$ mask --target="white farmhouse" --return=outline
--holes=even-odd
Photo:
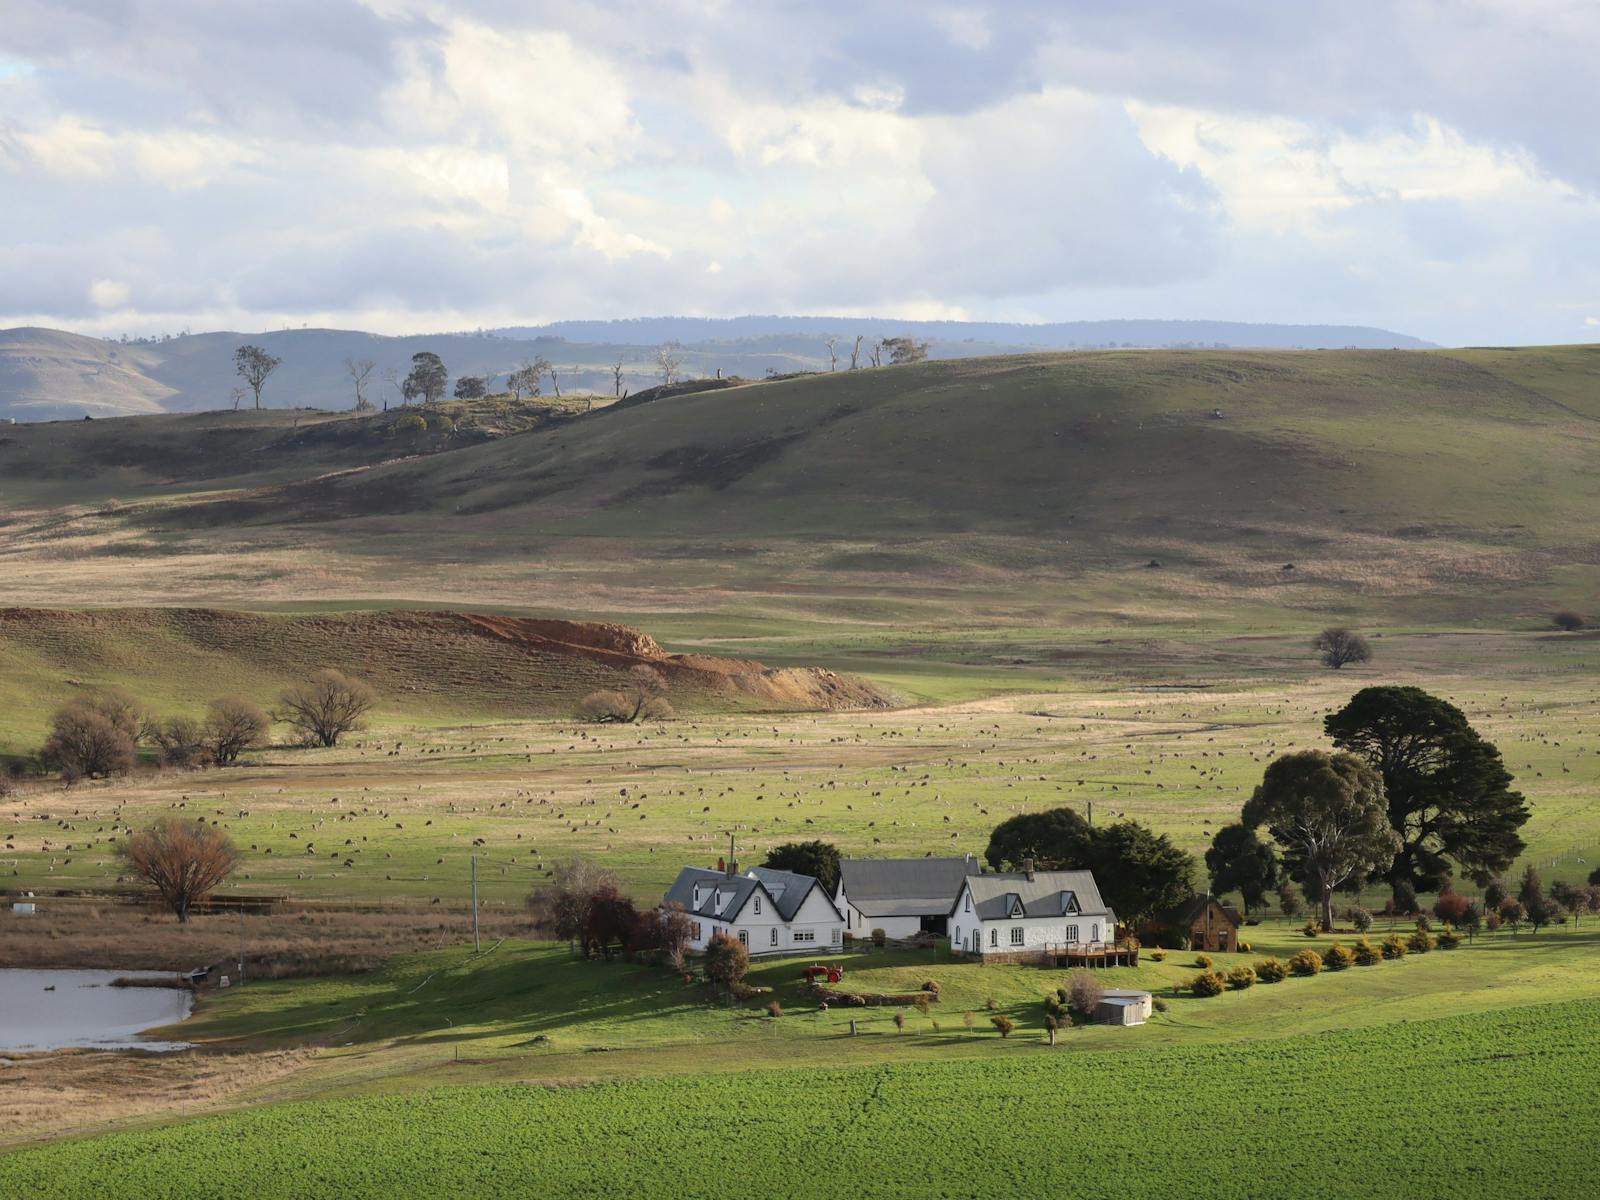
[[[834,899],[838,908],[845,914],[847,932],[858,938],[869,937],[873,931],[881,928],[889,939],[906,939],[922,932],[943,936],[947,934],[947,920],[956,895],[967,876],[980,872],[978,859],[969,855],[957,858],[887,859],[843,859],[840,864],[840,876]]]
[[[988,961],[1032,961],[1074,950],[1097,950],[1116,942],[1116,915],[1103,901],[1092,875],[1089,871],[1061,871],[980,874],[967,877],[949,916],[949,944],[953,952],[977,955]]]
[[[842,947],[845,919],[819,882],[813,877],[758,866],[743,874],[686,866],[664,896],[664,904],[682,904],[691,922],[690,952],[702,953],[718,931],[744,943],[752,957],[765,955],[838,952]]]

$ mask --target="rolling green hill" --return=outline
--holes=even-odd
[[[272,597],[408,596],[571,610],[579,593],[587,611],[712,610],[828,620],[983,622],[1182,624],[1219,619],[1290,624],[1336,615],[1437,623],[1526,621],[1593,594],[1600,548],[1600,348],[1515,350],[1266,352],[1130,351],[969,359],[746,385],[617,406],[557,425],[474,445],[446,438],[429,454],[388,461],[318,449],[328,432],[275,441],[246,490],[224,491],[215,476],[188,466],[217,417],[162,428],[163,438],[138,444],[139,417],[118,440],[163,497],[61,526],[20,556],[68,596],[83,586],[85,557],[180,559],[193,572],[180,588],[120,563],[145,598],[193,599],[202,558],[225,538],[234,582],[213,571],[205,599],[250,599],[243,563],[273,582]],[[49,501],[101,502],[106,494],[87,434],[62,425]],[[8,514],[15,523],[44,520],[23,498]],[[308,575],[313,554],[323,574],[336,564],[336,584]]]

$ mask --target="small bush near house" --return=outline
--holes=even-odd
[[[770,1018],[780,1018],[783,1014],[783,1010],[781,1004],[778,1000],[773,1000],[767,1006],[767,1012]]]
[[[1425,932],[1430,931],[1432,927],[1429,918],[1424,914],[1418,914],[1416,921],[1416,928],[1421,931]]]
[[[880,949],[885,946],[887,939],[885,930],[881,928],[876,928],[872,930],[870,935],[873,946]]]
[[[1314,950],[1307,949],[1299,952],[1291,958],[1288,965],[1291,972],[1296,975],[1308,977],[1320,973],[1323,967],[1323,957]]]
[[[1008,1017],[1002,1014],[997,1014],[991,1017],[991,1023],[1004,1039],[1016,1028],[1014,1022]]]
[[[1223,973],[1214,971],[1203,971],[1195,976],[1190,983],[1190,990],[1197,997],[1207,998],[1219,995],[1225,990],[1229,979]]]
[[[1390,934],[1382,944],[1382,957],[1386,960],[1397,960],[1402,959],[1406,956],[1408,949],[1406,941],[1397,934]]]
[[[1195,960],[1196,965],[1203,970],[1209,970],[1213,965],[1213,960],[1209,955],[1203,954],[1197,954]]]
[[[1152,961],[1157,963],[1164,962],[1167,956],[1167,952],[1163,949],[1158,949],[1151,952],[1149,956]]]
[[[1446,950],[1457,948],[1461,941],[1461,935],[1454,929],[1448,925],[1443,927],[1437,936],[1437,944],[1439,949]]]
[[[1407,948],[1410,952],[1424,955],[1436,947],[1436,940],[1427,930],[1419,928],[1406,941]]]
[[[1254,970],[1258,980],[1263,983],[1271,984],[1283,981],[1289,975],[1289,966],[1274,956],[1254,963]]]
[[[1318,930],[1316,924],[1312,921],[1308,920],[1301,929],[1301,933],[1308,938],[1315,938],[1318,934]]]
[[[1090,1021],[1104,998],[1105,988],[1092,972],[1080,969],[1072,973],[1069,982],[1069,993],[1068,1004],[1074,1015],[1082,1021]]]
[[[1152,1002],[1153,1008],[1155,1012],[1164,1013],[1168,1011],[1169,1006],[1166,1000],[1157,996]]]
[[[1336,941],[1323,952],[1323,966],[1330,971],[1342,971],[1353,965],[1355,958],[1354,952]]]
[[[1251,943],[1243,941],[1239,941],[1235,950],[1239,953],[1253,953],[1253,947]]]
[[[1353,949],[1354,960],[1357,965],[1366,966],[1376,965],[1382,958],[1381,951],[1363,935],[1356,943]]]
[[[1256,981],[1256,973],[1252,968],[1246,965],[1241,965],[1235,967],[1228,972],[1228,983],[1234,990],[1244,990],[1254,985]]]

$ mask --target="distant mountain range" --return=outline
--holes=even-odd
[[[482,331],[388,337],[356,331],[304,329],[254,333],[215,332],[124,342],[47,329],[19,328],[0,331],[0,419],[41,420],[230,408],[234,402],[233,352],[245,342],[259,344],[283,361],[264,389],[263,403],[272,407],[349,408],[354,396],[343,365],[347,358],[375,362],[369,394],[378,402],[398,403],[398,385],[413,354],[426,349],[442,356],[452,376],[491,374],[501,379],[521,363],[541,355],[556,366],[562,392],[612,395],[617,387],[612,367],[621,363],[621,389],[636,391],[657,381],[656,347],[675,342],[685,376],[747,376],[846,368],[857,336],[864,349],[883,337],[910,336],[929,341],[933,358],[972,357],[1041,349],[1067,350],[1112,347],[1425,348],[1428,342],[1376,328],[1143,320],[1026,324],[835,317],[748,316],[731,318],[664,317],[609,321],[574,321]],[[827,339],[837,338],[831,363]]]

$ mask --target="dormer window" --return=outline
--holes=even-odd
[[[1013,918],[1019,918],[1025,915],[1024,905],[1018,896],[1014,898],[1008,915]]]
[[[701,905],[702,897],[701,886],[697,883],[693,887],[692,901],[693,907],[697,908]]]

